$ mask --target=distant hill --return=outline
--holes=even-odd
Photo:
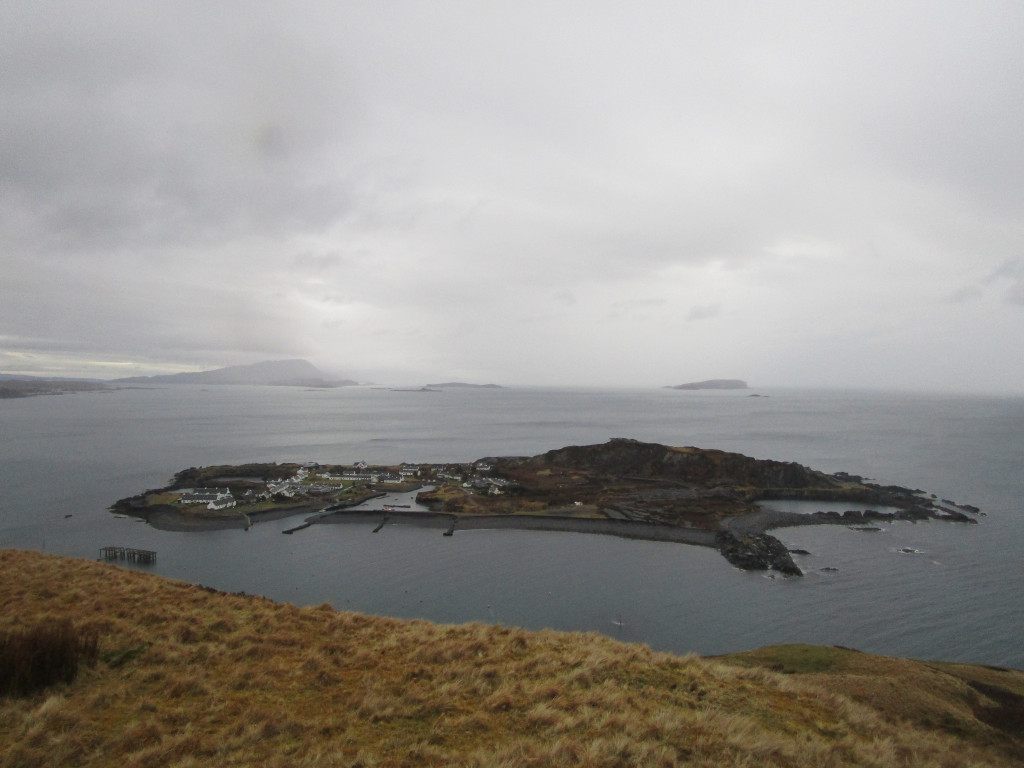
[[[713,379],[682,384],[673,386],[666,386],[665,388],[680,390],[705,390],[709,389],[722,390],[732,390],[747,389],[748,385],[745,381],[736,379]]]
[[[195,384],[218,385],[246,385],[332,387],[352,385],[358,383],[348,379],[332,379],[306,360],[294,359],[292,360],[268,361],[249,365],[233,366],[208,371],[115,379],[113,383],[126,384]]]
[[[430,388],[480,388],[495,389],[504,388],[496,384],[476,384],[461,382],[445,382],[443,383],[427,384],[426,386]]]

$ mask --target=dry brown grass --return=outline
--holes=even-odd
[[[347,766],[757,766],[1010,766],[1018,763],[994,730],[948,696],[964,680],[938,667],[876,657],[855,675],[772,672],[750,659],[727,661],[667,655],[593,635],[526,631],[481,625],[447,626],[335,612],[328,606],[301,609],[255,597],[225,594],[107,565],[14,551],[0,551],[0,632],[18,631],[55,618],[99,633],[99,660],[72,680],[28,697],[0,699],[0,766]],[[902,700],[897,689],[886,698],[867,690],[892,678],[917,680],[935,694],[931,701]],[[958,730],[927,722],[941,712],[964,726]]]
[[[98,650],[98,631],[93,627],[83,631],[67,619],[59,620],[48,619],[30,628],[0,632],[0,696],[31,694],[59,683],[69,683],[74,680],[81,665],[95,662]]]

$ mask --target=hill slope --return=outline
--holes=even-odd
[[[1024,756],[1017,728],[1024,674],[967,665],[940,665],[871,656],[841,649],[776,648],[720,659],[678,657],[592,635],[526,631],[478,625],[455,627],[334,612],[329,606],[302,609],[251,596],[228,594],[98,563],[9,550],[0,552],[0,634],[18,633],[55,617],[68,617],[80,631],[99,633],[99,659],[73,680],[23,698],[0,698],[0,766],[294,766],[518,766],[522,765],[653,766],[1011,766]]]

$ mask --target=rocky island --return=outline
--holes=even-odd
[[[747,389],[748,385],[745,381],[737,379],[712,379],[675,385],[664,387],[668,389],[683,390],[730,390]]]
[[[565,447],[530,457],[486,457],[471,463],[369,466],[362,462],[344,465],[256,464],[191,468],[179,472],[165,488],[150,490],[116,502],[110,509],[114,513],[140,517],[159,528],[185,531],[248,527],[263,520],[309,514],[304,523],[291,531],[319,524],[365,521],[398,522],[445,529],[446,536],[458,530],[505,528],[583,532],[715,547],[735,567],[802,575],[784,544],[766,532],[775,527],[827,523],[863,526],[870,522],[937,520],[976,524],[977,508],[929,496],[920,490],[878,485],[847,473],[826,474],[795,463],[758,459],[719,450],[669,446],[616,437],[603,444]],[[765,505],[780,500],[847,503],[859,509],[802,513],[779,511]],[[366,502],[389,493],[416,491],[417,510],[382,504],[379,509],[366,508]]]

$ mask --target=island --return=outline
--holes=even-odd
[[[424,385],[427,387],[440,389],[451,388],[476,389],[503,389],[504,387],[500,385],[492,383],[484,384],[478,384],[455,381],[450,382],[444,382]]]
[[[591,533],[714,547],[735,567],[752,570],[774,570],[786,575],[803,575],[788,549],[768,531],[777,527],[832,523],[872,531],[878,522],[936,520],[974,524],[980,509],[896,485],[879,485],[845,472],[827,474],[796,463],[759,459],[720,450],[670,446],[615,437],[604,444],[565,447],[530,457],[486,457],[470,463],[404,463],[391,466],[371,466],[362,461],[341,465],[281,463],[194,467],[178,472],[169,485],[116,501],[110,512],[140,518],[161,529],[182,531],[248,527],[262,521],[308,514],[303,523],[285,533],[321,524],[354,522],[403,523],[443,529],[448,536],[459,530],[507,528]],[[847,502],[858,509],[804,513],[771,509],[771,501]],[[414,504],[367,506],[367,502],[392,494],[417,491]]]
[[[687,383],[676,385],[671,385],[664,387],[668,389],[683,390],[738,390],[747,389],[748,385],[745,381],[737,379],[713,379]]]

